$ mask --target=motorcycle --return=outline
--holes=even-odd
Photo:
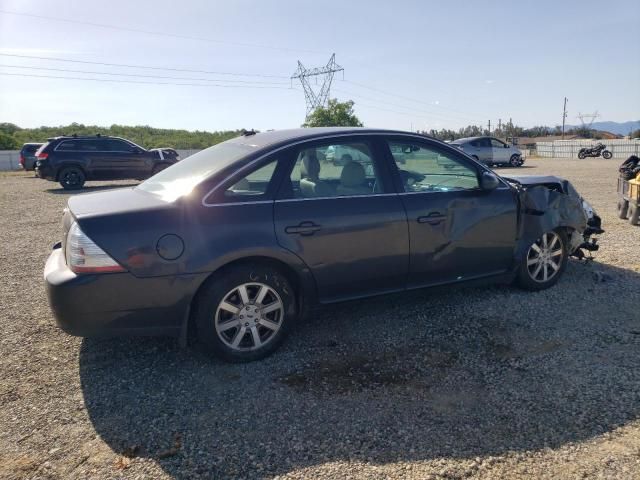
[[[589,148],[582,148],[578,153],[578,158],[583,159],[587,157],[599,157],[602,155],[603,158],[608,159],[612,158],[612,153],[608,150],[607,150],[605,145],[599,142],[596,146]]]

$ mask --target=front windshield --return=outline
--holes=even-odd
[[[180,197],[188,194],[202,181],[221,171],[248,154],[257,147],[237,142],[237,140],[229,140],[201,151],[182,160],[158,173],[140,184],[135,188],[160,196],[163,200],[171,202]]]

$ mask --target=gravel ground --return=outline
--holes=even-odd
[[[568,177],[602,215],[606,232],[594,263],[571,262],[559,285],[541,293],[526,293],[507,286],[413,292],[324,307],[300,325],[281,350],[262,362],[234,366],[211,360],[194,349],[180,349],[172,339],[132,339],[86,340],[67,336],[56,328],[45,298],[41,273],[52,242],[59,240],[61,212],[68,197],[53,184],[22,173],[0,174],[2,224],[0,258],[3,274],[0,293],[1,334],[0,339],[0,478],[421,478],[446,479],[469,478],[640,478],[640,230],[615,217],[617,161],[532,159],[519,173],[551,173]]]

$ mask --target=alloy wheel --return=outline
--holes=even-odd
[[[221,341],[230,348],[239,351],[249,351],[261,348],[273,340],[283,324],[284,316],[284,304],[276,291],[267,285],[260,283],[245,283],[229,291],[218,305],[214,319],[216,332]]]
[[[71,186],[75,186],[79,184],[79,176],[77,171],[71,170],[73,171],[65,172],[63,176],[63,181],[66,185]]]
[[[530,278],[536,282],[543,283],[549,281],[557,275],[562,265],[564,254],[562,240],[558,234],[554,232],[547,232],[530,247],[527,256],[527,270]]]

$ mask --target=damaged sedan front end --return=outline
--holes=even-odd
[[[505,178],[518,193],[520,203],[519,244],[516,253],[516,259],[521,260],[527,252],[528,247],[545,232],[560,228],[566,229],[568,240],[568,254],[582,260],[585,256],[585,251],[592,252],[600,249],[595,236],[604,233],[601,223],[601,219],[590,204],[581,196],[569,181],[555,176],[514,176]]]

